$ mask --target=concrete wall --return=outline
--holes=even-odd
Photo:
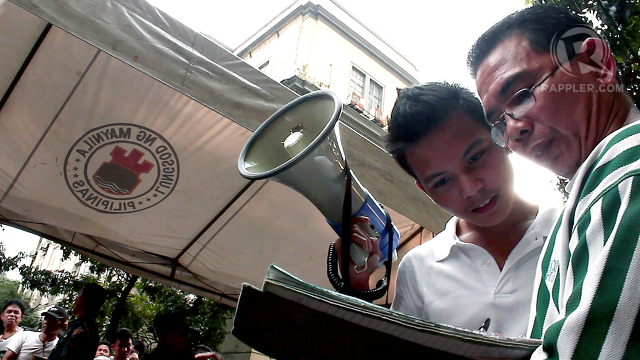
[[[365,109],[367,108],[369,78],[383,86],[383,100],[382,111],[386,116],[391,110],[396,98],[396,88],[413,85],[389,69],[401,67],[410,76],[417,75],[417,71],[413,65],[353,17],[332,1],[318,1],[323,8],[312,7],[309,11],[296,12],[292,10],[295,6],[289,9],[295,16],[277,18],[271,23],[234,51],[244,60],[258,69],[268,63],[261,71],[279,82],[296,74],[322,88],[327,88],[333,91],[345,102],[349,96],[349,82],[353,66],[367,75],[364,95]],[[382,61],[376,54],[383,53],[391,62]],[[378,47],[378,52],[371,50],[371,46]]]
[[[35,253],[35,256],[32,262],[32,266],[42,270],[59,271],[65,271],[75,275],[80,274],[85,274],[89,272],[89,265],[85,263],[80,262],[79,256],[75,255],[71,255],[67,260],[62,261],[63,253],[60,245],[56,243],[40,237]],[[37,291],[33,291],[30,305],[39,310],[47,308],[58,302],[62,297],[51,297],[43,296]]]

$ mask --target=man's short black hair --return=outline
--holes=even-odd
[[[115,332],[112,339],[115,344],[116,340],[125,341],[133,338],[133,334],[129,329],[125,328],[120,328],[115,331]]]
[[[171,331],[175,331],[183,333],[188,333],[191,329],[188,323],[188,317],[186,311],[174,311],[176,312],[162,313],[156,316],[153,322],[155,330],[157,335],[165,334]]]
[[[16,306],[20,309],[22,316],[23,314],[24,316],[26,307],[23,301],[19,299],[15,298],[14,299],[10,299],[5,302],[2,308],[2,312],[4,312],[8,307],[12,305]]]
[[[477,39],[469,52],[467,62],[471,75],[475,79],[480,65],[493,50],[506,39],[517,34],[523,36],[529,43],[533,51],[537,53],[550,53],[553,40],[555,36],[561,36],[570,30],[580,27],[586,27],[591,28],[587,23],[566,9],[555,5],[540,4],[517,11],[498,22]],[[570,43],[580,43],[589,37],[586,32],[578,32],[574,37],[566,37],[563,41]],[[566,47],[568,60],[577,55],[574,47]]]
[[[468,89],[456,84],[434,82],[398,90],[398,97],[392,110],[388,125],[388,133],[386,137],[387,149],[396,161],[407,173],[416,178],[406,159],[406,153],[407,149],[419,142],[452,114],[465,114],[475,121],[489,129],[489,125],[486,121],[480,100]]]
[[[133,348],[136,349],[139,355],[144,355],[146,348],[145,344],[141,341],[139,340],[135,340],[131,343],[133,344]]]
[[[103,340],[99,342],[98,346],[103,345],[105,345],[110,348],[111,347],[111,343],[110,342],[106,340]]]

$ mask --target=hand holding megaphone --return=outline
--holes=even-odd
[[[351,234],[349,276],[351,286],[356,289],[361,290],[369,290],[370,287],[369,282],[370,277],[377,268],[382,255],[379,245],[381,239],[372,232],[371,225],[368,218],[359,216],[352,218]],[[338,239],[334,242],[340,265],[342,262],[341,255],[342,239]]]

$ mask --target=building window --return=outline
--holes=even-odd
[[[373,80],[370,80],[369,84],[369,88],[368,109],[368,113],[374,114],[376,108],[382,110],[383,87],[379,84]]]
[[[365,81],[366,75],[354,67],[352,67],[350,82],[349,91],[352,93],[354,93],[362,98],[364,94]]]
[[[382,109],[384,94],[384,87],[379,83],[371,78],[369,75],[353,66],[352,65],[349,87],[349,98],[351,102],[351,106],[366,114],[371,120],[380,120],[382,117]]]

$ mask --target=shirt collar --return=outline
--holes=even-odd
[[[633,106],[630,110],[626,118],[625,122],[626,126],[630,125],[636,122],[640,121],[640,112],[637,107]],[[584,161],[576,171],[573,177],[570,179],[565,188],[568,193],[570,193],[573,186],[575,182],[576,176],[580,171],[580,170],[584,165]]]
[[[460,219],[456,217],[452,217],[447,223],[445,229],[442,233],[438,234],[438,236],[443,236],[443,238],[439,239],[442,243],[442,246],[437,247],[434,253],[436,261],[441,261],[448,257],[450,253],[453,246],[458,245],[463,243],[457,236],[456,231],[457,225]]]
[[[558,217],[560,213],[560,209],[553,211],[539,207],[536,217],[521,239],[521,243],[529,242],[526,249],[527,253],[530,249],[541,247],[547,238],[546,233],[544,234],[540,233],[540,225],[546,223]],[[452,217],[447,223],[444,231],[437,235],[439,236],[443,236],[436,241],[441,241],[441,246],[436,247],[434,254],[435,260],[439,262],[447,258],[451,253],[451,249],[455,246],[464,246],[468,244],[459,239],[456,232],[457,226],[460,219],[456,217]],[[528,234],[531,232],[535,233],[532,235]]]

